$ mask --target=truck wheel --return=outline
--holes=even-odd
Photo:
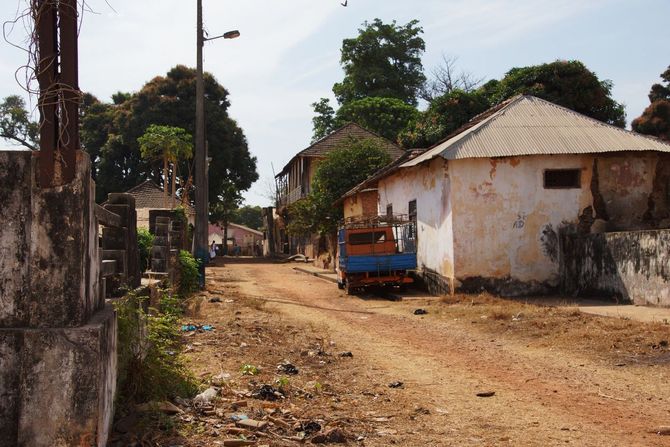
[[[355,288],[351,287],[350,281],[347,279],[345,279],[345,283],[344,285],[345,291],[347,295],[351,295],[354,293],[354,289]]]

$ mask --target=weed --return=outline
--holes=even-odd
[[[287,376],[282,376],[277,379],[276,379],[275,383],[282,391],[290,386],[290,380]]]
[[[155,238],[154,234],[151,234],[149,230],[144,228],[138,228],[137,233],[137,239],[139,251],[140,261],[140,268],[141,272],[146,271],[149,266],[149,260],[151,251]]]
[[[141,402],[170,399],[177,396],[190,397],[197,391],[196,382],[181,358],[182,345],[180,340],[179,321],[182,311],[180,298],[164,291],[160,303],[160,309],[150,309],[147,313],[143,307],[147,297],[137,297],[131,294],[116,303],[119,328],[119,406],[130,405],[135,402]]]
[[[256,375],[260,372],[259,368],[253,365],[249,364],[243,364],[240,370],[243,376],[244,375]]]

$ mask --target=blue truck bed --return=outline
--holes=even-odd
[[[400,253],[388,255],[356,255],[344,256],[340,258],[339,263],[340,270],[346,273],[385,272],[399,270],[404,270],[415,269],[417,265],[416,257],[416,253]]]

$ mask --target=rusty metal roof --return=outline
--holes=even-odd
[[[401,156],[404,152],[400,147],[383,137],[362,127],[355,123],[348,123],[324,137],[298,153],[286,164],[282,170],[276,177],[280,176],[287,172],[291,164],[299,157],[306,157],[323,158],[331,151],[339,147],[349,139],[366,139],[370,138],[378,140],[381,143],[382,147],[394,160]]]
[[[148,208],[151,209],[163,209],[164,201],[163,189],[151,180],[147,180],[125,192],[135,197],[136,209]],[[195,214],[194,208],[190,204],[182,205],[180,199],[177,199],[177,206],[183,206],[186,210],[187,214]],[[169,204],[171,202],[170,195],[168,195]]]
[[[471,158],[509,157],[513,156],[567,154],[585,154],[627,151],[649,151],[670,152],[670,145],[655,138],[639,134],[604,123],[566,108],[536,97],[525,95],[516,97],[475,118],[459,132],[434,146],[420,156],[406,162],[400,167],[411,167],[439,156],[449,160]]]

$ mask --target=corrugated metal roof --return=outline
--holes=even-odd
[[[461,132],[435,146],[420,156],[405,163],[400,167],[410,167],[439,156],[449,160],[469,158],[482,158],[533,155],[603,153],[625,151],[651,151],[670,152],[670,145],[655,138],[639,134],[610,125],[533,96],[519,96],[509,101],[490,114],[485,113],[475,118],[476,124],[472,123]]]

